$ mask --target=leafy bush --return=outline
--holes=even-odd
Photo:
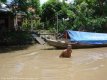
[[[1,38],[0,39],[0,45],[19,45],[28,44],[32,43],[33,40],[31,34],[29,32],[17,31],[12,32],[8,31],[9,32],[4,32],[0,34]]]

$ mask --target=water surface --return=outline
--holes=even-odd
[[[25,50],[14,51],[5,53],[4,54],[0,54],[0,80],[107,80],[107,75],[106,77],[107,71],[107,47],[99,48],[78,49],[73,49],[72,58],[59,58],[59,56],[62,50],[57,50],[46,45],[40,45],[36,46],[32,46]]]

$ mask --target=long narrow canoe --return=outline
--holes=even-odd
[[[71,44],[73,47],[74,48],[91,47],[98,47],[107,46],[107,34],[105,33],[97,33],[87,32],[73,31],[69,30],[67,31],[66,32],[67,35],[66,40],[68,41],[62,40],[50,40],[52,39],[47,40],[47,42],[48,44],[57,48],[66,48],[68,44]]]
[[[68,43],[64,41],[60,40],[54,40],[48,39],[47,41],[48,45],[53,46],[59,49],[63,49],[67,47],[68,44],[71,44],[73,48],[83,48],[96,47],[106,47],[107,45],[107,44],[88,44],[78,43],[74,42],[73,44],[73,42],[69,43],[71,42]]]

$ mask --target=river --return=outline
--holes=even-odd
[[[0,53],[0,80],[107,80],[107,47],[96,48],[78,49],[73,49],[72,56],[71,58],[59,58],[59,56],[62,51],[63,50],[58,50],[52,47],[45,45],[33,45],[26,49],[13,51],[2,53]]]

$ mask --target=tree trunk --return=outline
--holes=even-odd
[[[104,15],[104,8],[103,4],[104,0],[98,0],[98,2],[100,9],[100,16]]]

